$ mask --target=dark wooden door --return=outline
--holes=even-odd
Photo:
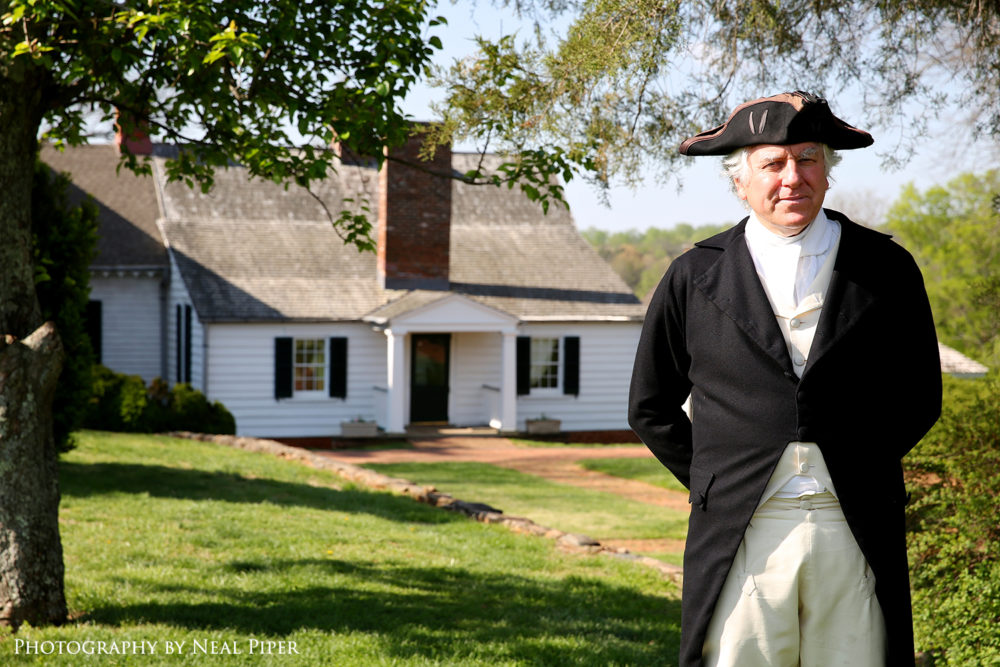
[[[422,422],[448,423],[449,366],[450,334],[412,334],[410,422]]]

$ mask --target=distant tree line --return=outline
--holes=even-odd
[[[728,228],[732,224],[704,225],[696,227],[686,223],[681,223],[669,229],[651,228],[642,231],[634,229],[620,232],[611,232],[591,227],[582,232],[583,236],[625,281],[639,298],[643,298],[656,286],[670,262],[698,242]]]

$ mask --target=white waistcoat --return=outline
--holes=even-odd
[[[786,344],[796,375],[802,378],[824,301],[831,279],[839,245],[839,233],[836,240],[815,277],[803,296],[793,306],[787,299],[775,298],[763,274],[759,272],[762,284],[770,302]],[[836,494],[830,475],[820,450],[817,444],[793,441],[787,445],[766,487],[760,502],[764,502],[773,496],[784,497],[795,497],[827,491]]]

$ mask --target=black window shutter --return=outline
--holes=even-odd
[[[347,353],[348,339],[344,337],[330,337],[329,342],[330,347],[329,356],[330,363],[329,378],[329,396],[337,398],[347,398]]]
[[[181,304],[176,304],[175,311],[175,331],[176,353],[176,383],[183,383],[182,367],[183,363],[183,339],[182,335],[183,327],[183,312]]]
[[[293,339],[288,337],[275,338],[275,366],[274,387],[275,399],[288,398],[292,396],[293,364]]]
[[[518,336],[516,342],[516,393],[519,395],[526,395],[530,393],[530,337],[526,337]]]
[[[192,357],[192,309],[190,305],[184,305],[184,312],[185,319],[184,326],[184,377],[183,382],[187,383],[191,383]]]
[[[90,300],[87,304],[85,312],[85,329],[90,341],[94,356],[95,363],[102,364],[102,302],[98,300]]]
[[[564,351],[563,390],[563,394],[579,396],[579,364],[580,338],[576,336],[569,336],[564,338]]]

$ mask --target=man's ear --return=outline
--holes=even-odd
[[[745,189],[738,178],[733,178],[733,186],[735,191],[737,195],[741,200],[746,201],[747,198]]]

